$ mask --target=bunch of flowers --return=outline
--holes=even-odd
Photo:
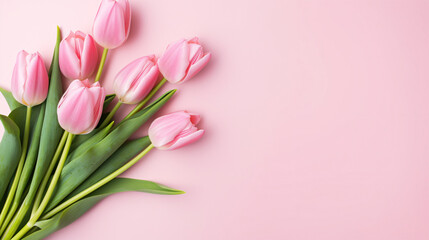
[[[153,97],[165,83],[179,84],[189,80],[210,61],[210,53],[205,53],[197,38],[180,40],[169,45],[160,59],[153,55],[141,57],[131,62],[117,73],[114,83],[114,94],[107,95],[100,81],[108,52],[122,45],[130,34],[131,10],[128,0],[102,0],[94,21],[92,35],[80,31],[72,32],[62,40],[59,27],[57,31],[57,41],[50,69],[47,72],[40,53],[30,54],[24,51],[19,52],[13,72],[10,92],[0,88],[12,111],[8,116],[0,115],[0,119],[5,129],[0,146],[0,240],[41,239],[74,221],[104,197],[117,192],[130,191],[139,191],[160,194],[182,194],[183,192],[154,182],[117,177],[136,163],[152,149],[171,150],[182,147],[203,137],[204,131],[196,127],[200,119],[199,115],[182,110],[155,119],[149,126],[148,136],[129,141],[130,136],[135,132],[172,97],[176,90],[169,91],[156,100],[151,101]],[[122,104],[135,104],[133,110],[117,124],[111,120]],[[63,95],[61,75],[73,80]],[[119,101],[109,113],[108,106],[116,96]],[[105,50],[98,62],[97,44]],[[158,82],[160,73],[164,77]],[[95,74],[94,81],[89,80]]]

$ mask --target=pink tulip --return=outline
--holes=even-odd
[[[169,45],[166,50],[162,57],[158,61],[158,66],[160,71],[167,80],[172,83],[181,83],[187,81],[200,71],[201,71],[211,58],[211,54],[209,53],[204,54],[202,46],[200,45],[197,37],[190,40],[183,39],[179,41]]]
[[[112,49],[118,47],[124,43],[128,37],[130,29],[131,16],[131,12],[130,5],[128,0],[103,0],[101,3],[94,21],[93,28],[93,35],[98,44],[105,48]]]
[[[91,36],[79,31],[74,32],[76,33],[71,32],[66,38],[61,41],[59,51],[59,64],[63,75],[70,79],[78,79],[82,80],[87,78],[91,76],[97,66],[97,62],[98,58],[97,49],[95,42]]]
[[[100,86],[99,81],[91,85],[88,79],[82,80],[84,81],[76,80],[71,83],[67,90],[62,97],[58,105],[57,113],[60,126],[67,131],[73,134],[85,134],[91,132],[97,125],[100,119],[102,113],[105,94],[104,88]]]
[[[160,117],[153,121],[149,129],[148,135],[153,145],[159,149],[166,150],[171,150],[179,148],[196,141],[202,137],[204,133],[204,130],[199,130],[194,126],[200,121],[200,116],[196,114],[192,114],[185,111],[180,111]]]
[[[128,104],[135,104],[143,100],[146,95],[148,94],[155,84],[159,73],[158,68],[156,64],[156,60],[154,55],[142,57],[135,60],[123,68],[117,75],[114,82],[114,89],[116,94],[121,102]]]
[[[26,51],[22,50],[18,54],[15,66],[13,72],[11,86],[12,84],[12,92],[15,99],[22,104],[29,106],[33,106],[41,104],[45,100],[47,96],[49,84],[49,80],[48,76],[43,60],[39,53],[28,54]]]

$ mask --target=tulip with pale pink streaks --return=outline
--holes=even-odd
[[[91,76],[97,66],[97,62],[98,58],[97,48],[94,40],[91,35],[78,31],[74,32],[76,33],[71,32],[66,38],[61,41],[59,49],[59,64],[63,75],[70,79],[78,79],[82,80],[87,78]]]
[[[135,104],[143,100],[143,99],[151,90],[155,84],[157,80],[159,72],[156,63],[156,59],[154,55],[139,58],[133,61],[122,69],[115,78],[114,85],[114,90],[120,101],[127,104]]]
[[[204,130],[199,129],[195,126],[200,120],[200,116],[197,114],[188,113],[187,111],[180,111],[178,112],[172,113],[158,118],[154,120],[149,128],[148,134],[151,141],[153,145],[159,149],[164,150],[171,150],[179,148],[194,142],[201,138],[204,134]]]
[[[93,34],[94,38],[98,44],[105,48],[109,49],[113,49],[118,47],[124,43],[128,37],[130,29],[131,17],[131,10],[130,5],[128,0],[103,0],[100,5],[94,21],[93,28]]]
[[[13,72],[12,76],[11,87],[12,93],[15,99],[22,104],[30,107],[41,104],[46,99],[48,91],[49,84],[49,80],[47,72],[42,58],[39,53],[28,54],[26,51],[22,50],[18,54],[15,66]]]
[[[91,85],[88,79],[82,81],[78,80],[74,80],[70,85],[62,97],[58,105],[57,113],[60,126],[68,132],[74,134],[86,134],[92,131],[97,125],[101,117],[105,95],[105,89],[97,82]]]
[[[204,67],[209,61],[211,57],[211,53],[204,53],[202,48],[197,37],[192,38],[194,39],[189,40],[183,39],[169,45],[166,50],[164,54],[159,58],[158,62],[158,66],[160,71],[167,80],[172,83],[181,83],[186,81],[190,79],[200,71],[204,68]]]

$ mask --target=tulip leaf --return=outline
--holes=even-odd
[[[45,107],[45,103],[35,108],[36,111],[33,110],[31,121],[36,123],[31,125],[31,132],[28,151],[27,154],[21,177],[19,181],[17,190],[15,198],[20,199],[27,185],[28,181],[31,176],[35,166],[36,160],[38,154],[41,132],[44,119]]]
[[[63,129],[59,125],[57,117],[57,106],[62,94],[62,90],[61,73],[59,67],[59,46],[61,39],[61,32],[58,26],[57,31],[56,44],[53,59],[50,70],[51,70],[49,88],[46,103],[43,124],[41,132],[40,142],[36,165],[27,197],[31,200],[37,191],[38,187],[44,176],[55,152],[60,139],[63,133]]]
[[[87,151],[93,146],[99,142],[108,134],[114,123],[113,122],[107,126],[103,129],[98,132],[82,144],[76,147],[76,149],[69,154],[66,160],[66,164],[67,164],[73,159],[75,159]]]
[[[39,229],[22,239],[25,240],[40,240],[57,231],[67,226],[76,220],[100,201],[111,194],[128,191],[136,191],[156,194],[173,195],[183,194],[184,192],[179,190],[173,189],[157,183],[149,181],[125,178],[116,178],[86,197],[78,201],[51,218],[46,220],[40,221],[36,223],[36,229]]]
[[[11,111],[12,111],[17,108],[23,106],[22,104],[17,101],[16,101],[11,92],[7,90],[0,87],[0,91],[6,100],[8,104]]]
[[[2,122],[4,129],[2,140],[0,144],[0,200],[2,199],[5,192],[9,184],[11,178],[14,173],[16,168],[18,164],[21,153],[21,148],[20,131],[18,127],[14,121],[8,117],[0,114],[0,121]]]
[[[87,151],[76,158],[71,160],[63,169],[52,198],[46,209],[47,212],[58,204],[96,170],[100,166],[136,131],[172,97],[176,90],[170,90],[146,108],[138,112],[130,118],[122,122],[113,129],[104,139],[93,146]]]
[[[103,106],[103,110],[106,110],[108,106],[113,100],[116,96],[115,94],[109,94],[111,95],[106,95],[105,100]]]
[[[109,175],[121,167],[151,144],[150,139],[146,136],[141,138],[126,142],[111,156],[93,173],[80,185],[67,197],[67,199],[72,197],[77,194]]]
[[[10,118],[16,123],[20,130],[21,136],[21,142],[23,138],[23,134],[25,130],[25,124],[27,111],[27,107],[25,106],[20,106],[12,111],[9,115],[8,117]],[[32,107],[31,113],[30,128],[30,140],[33,133],[34,127],[38,119],[39,114],[42,104],[38,106]]]

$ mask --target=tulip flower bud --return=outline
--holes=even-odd
[[[98,44],[105,48],[112,49],[118,47],[124,43],[128,37],[130,29],[131,17],[131,12],[130,5],[128,0],[103,0],[101,3],[94,21],[93,28],[93,34],[94,38]]]
[[[59,49],[59,63],[61,71],[63,75],[70,79],[78,79],[82,80],[87,78],[91,76],[97,66],[97,62],[98,58],[97,49],[95,42],[91,36],[79,31],[74,32],[76,33],[71,32],[66,38],[61,41]]]
[[[88,79],[82,81],[78,80],[74,80],[70,85],[60,100],[57,111],[58,119],[60,126],[67,131],[73,134],[85,134],[91,132],[97,125],[101,117],[105,95],[105,89],[97,82],[91,85]]]
[[[48,91],[49,84],[49,80],[47,72],[42,58],[39,53],[28,54],[26,51],[22,50],[18,54],[15,66],[13,72],[11,84],[12,92],[15,99],[22,104],[28,106],[34,106],[42,103],[46,99]]]
[[[114,90],[120,101],[127,104],[135,104],[143,100],[145,96],[149,93],[156,83],[159,72],[156,64],[156,60],[154,55],[142,57],[135,60],[126,66],[119,72],[115,78],[114,85]]]
[[[200,71],[201,71],[211,58],[211,53],[204,54],[202,46],[200,45],[197,37],[194,38],[190,40],[183,39],[179,41],[169,45],[166,50],[162,57],[158,61],[158,66],[160,71],[167,80],[171,83],[181,83],[187,81]]]
[[[154,120],[149,128],[148,134],[151,141],[153,145],[159,149],[164,150],[171,150],[179,148],[196,141],[202,137],[204,133],[203,129],[198,130],[195,126],[200,120],[200,116],[196,114],[192,114],[185,111],[180,111],[178,112],[172,113],[158,118]]]

